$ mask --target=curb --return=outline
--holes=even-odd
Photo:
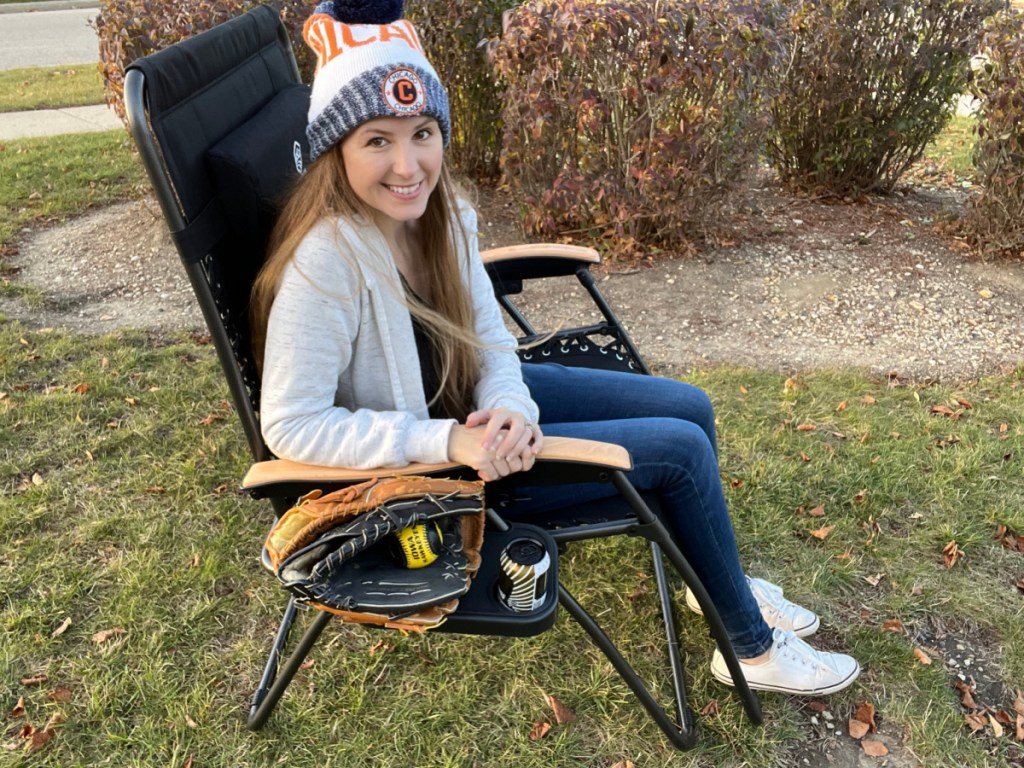
[[[8,14],[28,12],[39,12],[78,9],[85,9],[100,8],[99,0],[39,0],[35,2],[13,3],[0,3],[0,14]]]

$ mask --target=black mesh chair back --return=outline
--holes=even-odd
[[[158,199],[215,344],[253,455],[259,459],[270,458],[258,430],[259,380],[249,343],[248,305],[253,282],[263,262],[265,248],[278,203],[301,169],[308,152],[304,130],[309,88],[302,84],[287,35],[274,9],[263,6],[196,37],[133,63],[125,74],[125,98],[132,132],[150,174]]]

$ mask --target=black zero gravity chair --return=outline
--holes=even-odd
[[[279,516],[302,494],[316,488],[328,491],[367,479],[373,473],[302,465],[274,458],[262,441],[259,425],[259,381],[249,344],[248,299],[282,191],[301,169],[306,147],[304,132],[308,89],[301,82],[288,37],[275,11],[264,5],[211,30],[133,63],[125,75],[125,99],[131,130],[206,321],[254,460],[242,484],[255,498],[268,498]],[[748,687],[715,607],[656,514],[657,500],[640,496],[624,475],[632,460],[622,447],[588,441],[548,438],[528,483],[610,482],[620,491],[618,497],[553,515],[551,530],[505,521],[490,509],[481,571],[455,613],[436,631],[523,637],[539,634],[553,625],[559,605],[583,627],[676,748],[689,749],[696,740],[694,717],[688,706],[678,639],[663,555],[697,597],[751,722],[761,722],[760,703]],[[651,543],[675,699],[674,713],[661,706],[591,615],[573,598],[558,578],[558,553],[567,542],[620,535],[641,536]],[[650,373],[619,321],[601,295],[588,268],[600,260],[592,249],[555,245],[530,245],[483,252],[500,302],[527,339],[538,334],[510,299],[527,279],[574,275],[593,298],[605,320],[594,325],[566,330],[524,353],[522,358],[630,370],[641,376]],[[498,555],[509,540],[526,532],[546,545],[552,562],[546,597],[537,611],[510,613],[494,597]],[[249,728],[261,728],[332,615],[316,611],[288,658],[282,661],[299,605],[290,599],[249,713]],[[467,468],[450,464],[409,466],[405,473],[455,475]]]

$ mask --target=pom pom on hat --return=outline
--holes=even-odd
[[[318,11],[327,13],[339,21],[346,24],[387,24],[402,18],[403,12],[403,0],[327,0],[317,7]],[[320,10],[325,6],[330,6],[331,10]]]
[[[326,0],[318,5],[304,27],[305,40],[317,56],[317,72],[312,86],[307,128],[311,162],[360,125],[378,117],[411,117],[421,115],[438,120],[445,147],[449,144],[451,130],[449,106],[446,92],[425,54],[413,25],[402,17],[403,0]]]

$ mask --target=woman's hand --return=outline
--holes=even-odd
[[[543,435],[536,424],[527,424],[522,414],[503,408],[477,411],[470,414],[464,426],[458,425],[453,428],[449,438],[448,451],[449,459],[476,469],[480,478],[486,481],[493,481],[516,472],[527,471],[533,466],[536,454],[542,449]]]

